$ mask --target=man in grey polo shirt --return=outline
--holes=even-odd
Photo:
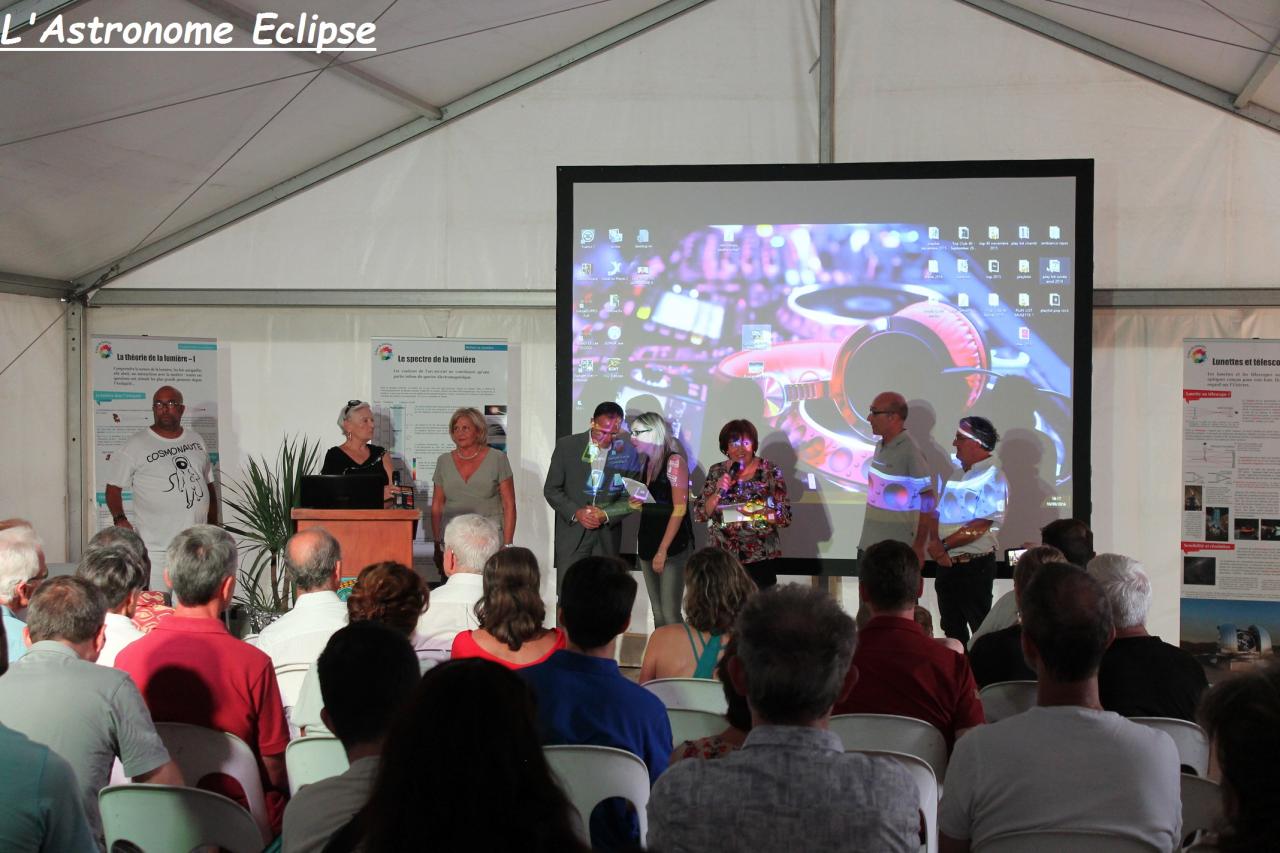
[[[885,391],[874,397],[868,417],[873,433],[881,438],[869,464],[867,501],[862,534],[858,545],[860,553],[879,541],[894,540],[909,545],[923,565],[925,547],[932,525],[936,496],[936,490],[922,453],[906,430],[908,404],[900,393]]]
[[[66,760],[74,770],[91,831],[101,839],[102,831],[97,794],[109,781],[113,760],[120,758],[125,774],[137,782],[182,785],[184,779],[157,734],[141,694],[126,673],[94,664],[105,640],[105,598],[83,578],[64,576],[44,582],[32,598],[25,631],[31,649],[0,681],[0,717],[8,727],[49,748]]]

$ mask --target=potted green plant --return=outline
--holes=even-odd
[[[296,528],[290,512],[300,504],[301,478],[314,472],[319,454],[320,443],[312,443],[306,438],[285,436],[273,463],[265,457],[249,457],[243,478],[229,480],[224,487],[224,505],[231,510],[238,526],[227,528],[243,538],[235,599],[248,620],[248,630],[256,634],[289,609],[293,603],[295,591],[282,566],[282,550]]]

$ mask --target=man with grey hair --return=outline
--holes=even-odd
[[[1088,562],[1087,571],[1101,583],[1111,608],[1117,636],[1103,656],[1098,676],[1099,693],[1102,707],[1127,717],[1142,716],[1172,717],[1194,722],[1199,699],[1208,685],[1203,668],[1189,653],[1150,634],[1145,625],[1152,594],[1150,579],[1141,563],[1127,556],[1104,552]]]
[[[98,806],[98,791],[109,783],[113,761],[119,757],[125,773],[136,782],[183,785],[182,776],[157,734],[141,694],[125,672],[93,665],[104,643],[106,602],[97,588],[84,578],[63,576],[45,582],[32,597],[26,629],[31,651],[0,680],[0,718],[11,728],[48,747],[68,761],[74,770],[88,822],[96,837],[103,836]]]
[[[416,633],[423,642],[421,649],[448,653],[457,634],[463,631],[478,629],[479,625],[473,609],[483,593],[482,574],[485,563],[502,546],[502,531],[494,521],[476,514],[463,514],[452,519],[445,529],[443,567],[447,580],[443,585],[432,591],[428,610],[419,618]]]
[[[287,664],[313,664],[333,633],[346,625],[348,620],[346,604],[336,594],[342,574],[341,548],[338,542],[326,529],[315,527],[294,534],[287,542],[284,551],[284,565],[287,574],[296,586],[297,596],[293,609],[263,629],[254,645],[270,656],[275,667]],[[284,696],[286,706],[292,706],[297,696]]]
[[[839,737],[826,729],[833,705],[850,690],[858,676],[850,665],[857,637],[854,622],[825,592],[789,584],[761,592],[747,601],[733,629],[738,655],[729,661],[728,674],[735,688],[746,696],[754,724],[741,750],[714,761],[681,761],[665,772],[654,787],[648,808],[650,823],[647,844],[666,853],[707,850],[730,851],[783,851],[800,846],[809,851],[916,851],[921,843],[917,790],[906,770],[892,759],[845,752]]]
[[[97,664],[109,667],[114,666],[115,659],[121,649],[145,635],[133,624],[132,617],[136,609],[139,595],[146,587],[148,576],[146,565],[130,550],[123,546],[87,548],[77,568],[76,575],[88,581],[103,595],[107,608],[105,626],[105,642],[97,658]]]
[[[29,523],[19,519],[11,519],[0,531],[0,615],[5,627],[9,659],[11,663],[21,658],[28,651],[23,639],[24,617],[32,596],[48,573],[41,540]]]
[[[125,648],[117,657],[116,666],[133,677],[156,721],[185,723],[232,733],[248,744],[258,758],[273,831],[278,831],[288,788],[284,759],[289,733],[272,661],[265,653],[232,636],[219,617],[235,595],[237,550],[229,533],[212,525],[198,525],[178,533],[168,547],[165,577],[174,594],[175,613],[158,624],[149,634]]]

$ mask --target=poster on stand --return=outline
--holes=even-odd
[[[1203,663],[1211,680],[1273,657],[1272,638],[1280,635],[1280,340],[1185,339],[1183,343],[1183,452],[1181,504],[1181,645]]]
[[[474,407],[482,413],[488,425],[488,445],[507,453],[508,401],[508,342],[498,339],[426,338],[372,338],[372,397],[377,425],[373,442],[392,451],[394,470],[400,472],[401,484],[414,486],[416,507],[424,514],[414,539],[415,567],[425,571],[431,563],[430,496],[437,457],[454,449],[448,427],[450,416],[460,407]]]
[[[110,335],[92,337],[90,343],[90,373],[94,470],[94,530],[112,525],[111,513],[106,506],[105,489],[113,455],[136,433],[153,425],[152,398],[159,388],[170,385],[181,392],[185,408],[182,421],[184,429],[196,431],[202,439],[214,469],[214,484],[218,483],[219,444],[217,397],[217,339]],[[122,492],[126,516],[133,514],[132,493]]]

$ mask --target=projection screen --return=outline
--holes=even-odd
[[[726,420],[748,418],[760,432],[760,454],[781,467],[788,480],[794,522],[781,533],[787,570],[797,574],[847,574],[853,570],[868,488],[867,465],[876,445],[866,417],[872,398],[882,390],[899,391],[910,401],[909,431],[942,482],[957,463],[951,445],[959,417],[978,414],[994,422],[1002,437],[995,451],[1009,487],[1000,539],[1002,549],[1037,539],[1040,526],[1058,517],[1088,518],[1093,164],[1091,160],[762,166],[566,167],[559,169],[557,255],[558,357],[558,427],[561,435],[585,430],[597,402],[616,400],[630,416],[650,409],[664,413],[690,454],[695,495],[709,465],[723,459],[716,437]]]

